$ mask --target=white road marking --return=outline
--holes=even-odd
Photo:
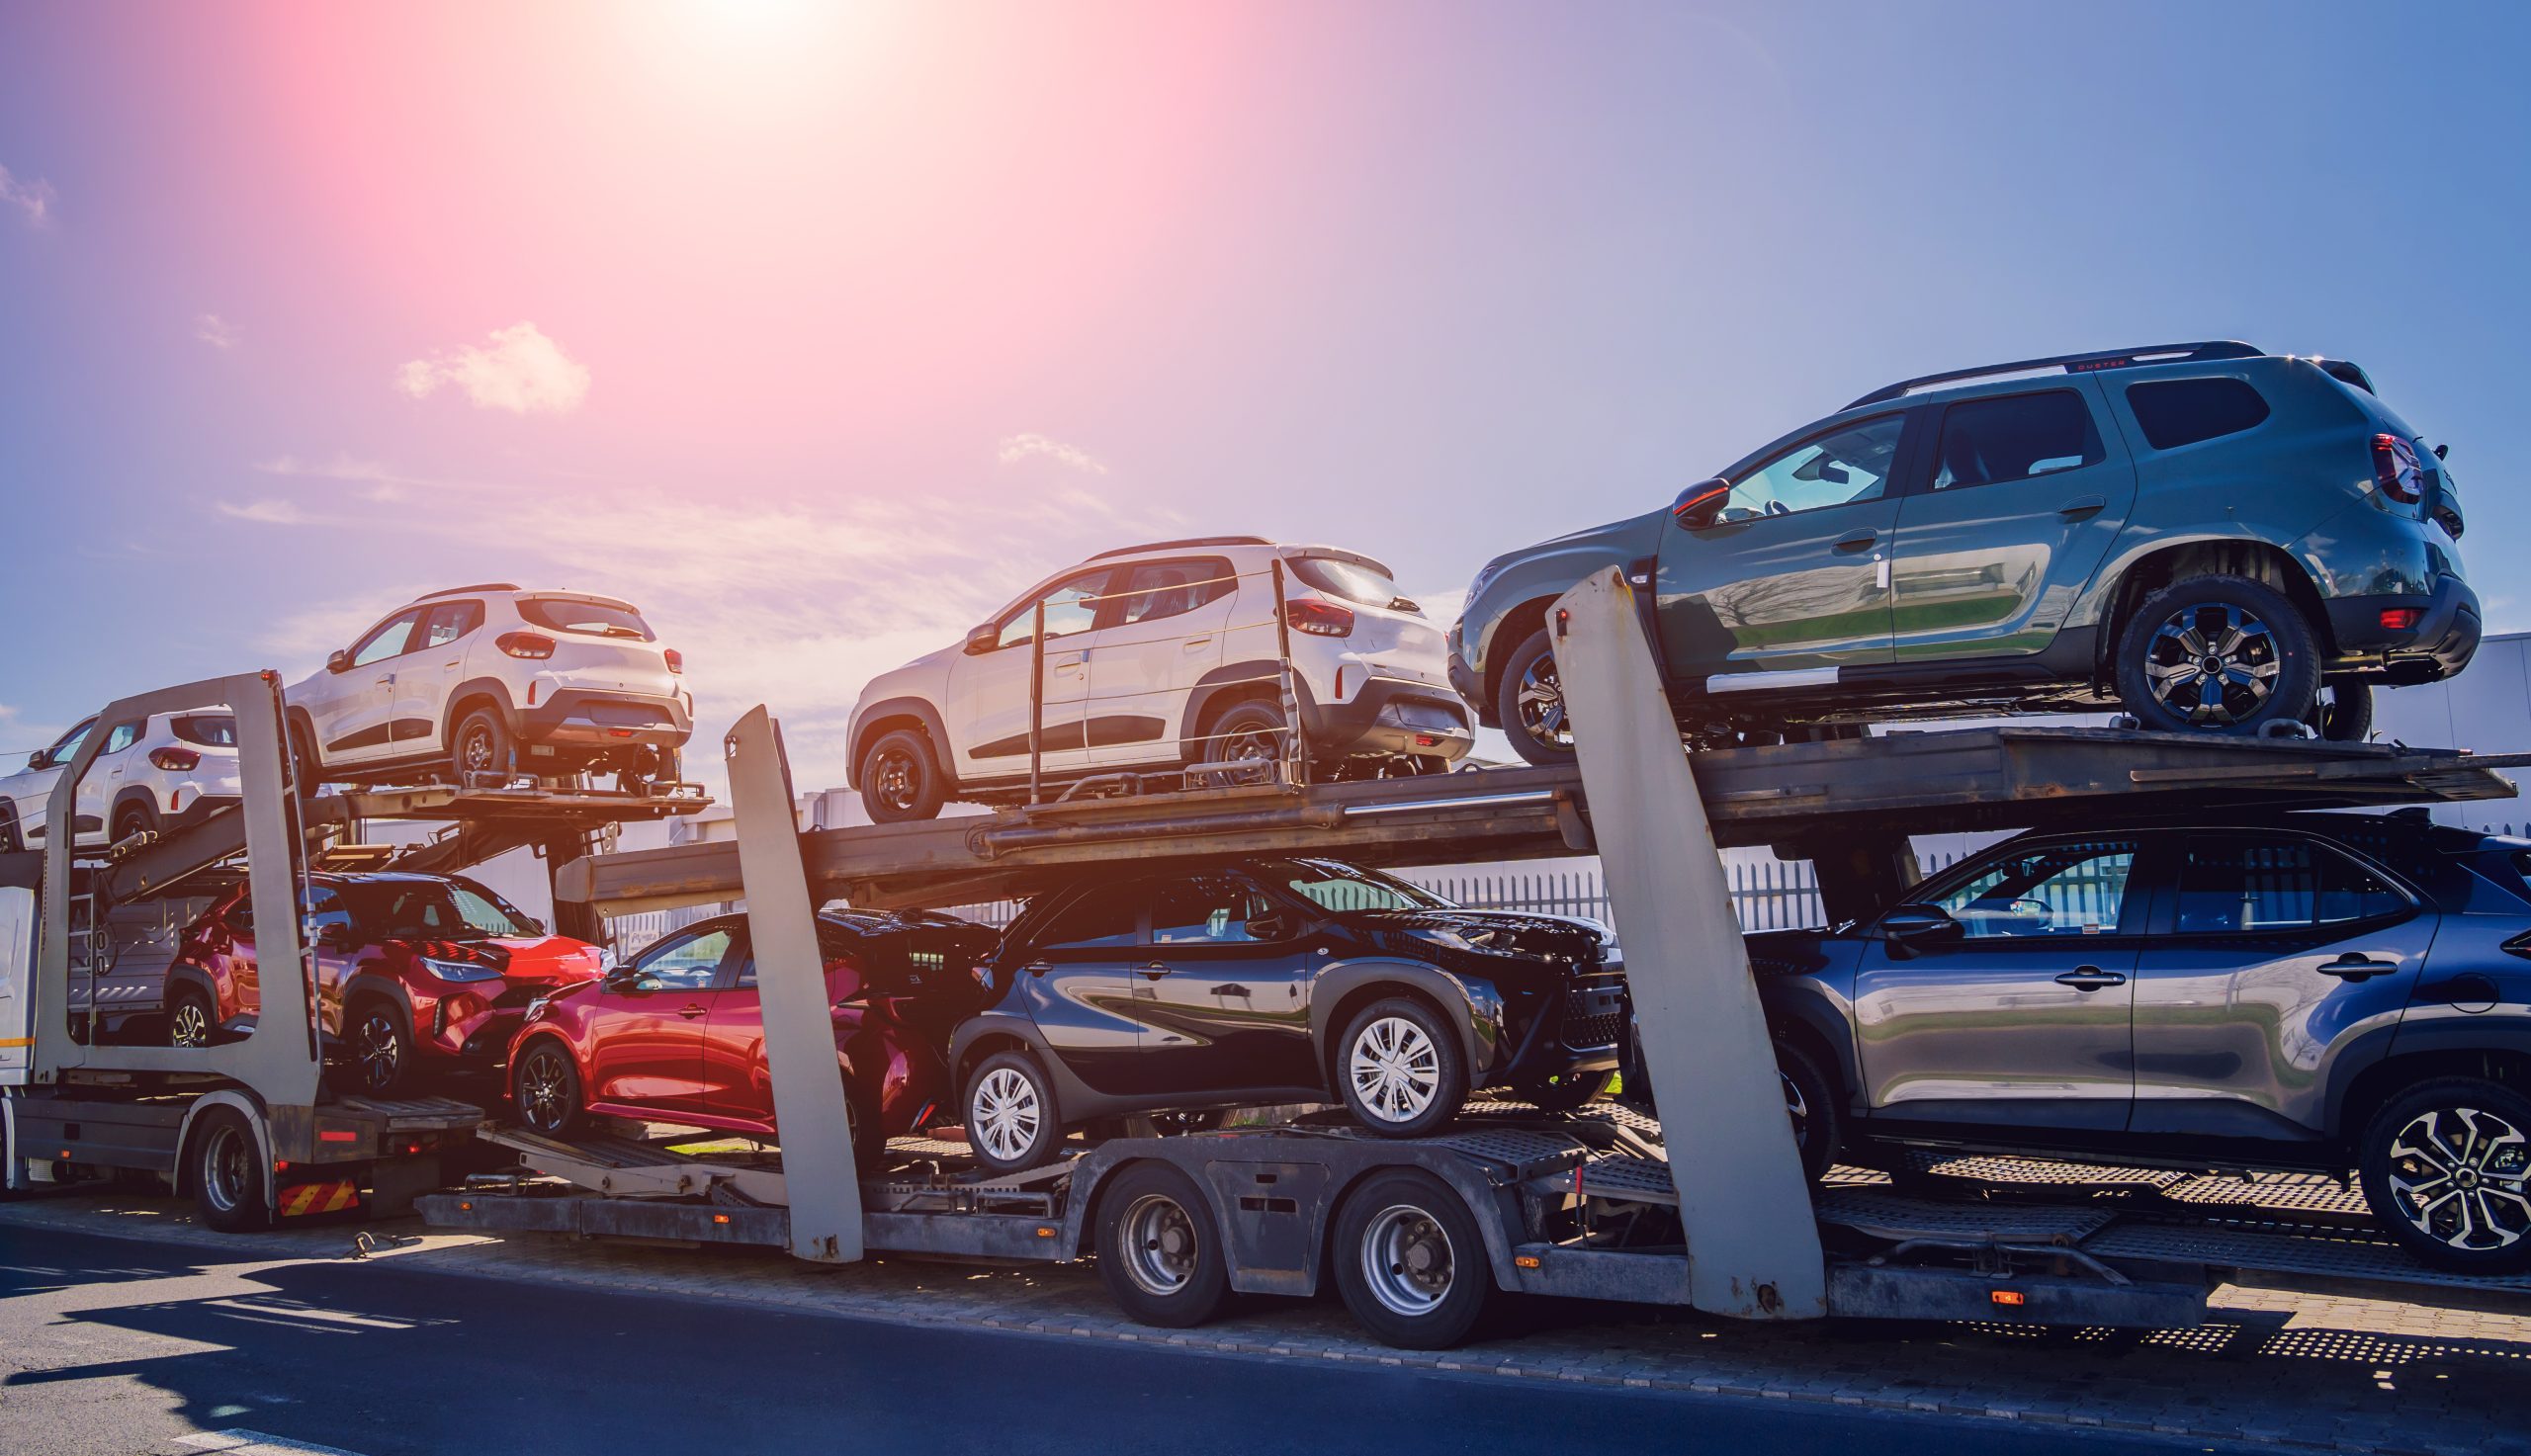
[[[200,1432],[176,1438],[176,1443],[196,1451],[224,1453],[228,1456],[360,1456],[340,1448],[290,1439],[242,1428]]]

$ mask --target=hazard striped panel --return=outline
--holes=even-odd
[[[289,1217],[337,1212],[358,1207],[359,1203],[358,1185],[350,1180],[305,1182],[280,1189],[280,1216]]]

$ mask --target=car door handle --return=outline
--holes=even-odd
[[[701,1004],[689,1003],[677,1011],[681,1018],[691,1020],[708,1014],[708,1008]]]
[[[2125,984],[2128,979],[2124,974],[2104,971],[2099,968],[2086,966],[2059,975],[2052,979],[2058,984],[2089,991]]]
[[[1195,650],[1211,645],[1213,638],[1208,634],[1201,636],[1187,639],[1183,644],[1183,649],[1189,651]]]
[[[1866,550],[1874,546],[1877,540],[1877,533],[1874,531],[1862,531],[1843,537],[1834,543],[1834,549],[1839,552],[1849,554]]]
[[[2098,495],[2090,495],[2078,498],[2059,508],[2059,514],[2070,520],[2083,520],[2104,510],[2107,504],[2106,497]]]
[[[1159,963],[1152,963],[1137,970],[1136,974],[1148,981],[1157,981],[1172,974],[1172,968],[1167,965]]]
[[[1040,960],[1028,964],[1021,969],[1028,974],[1041,977],[1050,973],[1053,968],[1050,962]]]
[[[374,685],[385,687],[393,685],[394,679],[393,674],[390,674],[376,679]]]
[[[2397,969],[2396,963],[2373,960],[2359,954],[2345,956],[2314,968],[2320,973],[2351,982],[2362,982],[2373,977],[2387,974]]]

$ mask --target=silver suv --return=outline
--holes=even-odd
[[[2486,1274],[2531,1268],[2531,840],[2433,826],[2416,811],[2384,815],[2287,814],[2272,820],[2015,838],[1949,870],[1871,922],[1748,938],[1805,1157],[1815,1175],[1840,1152],[1869,1164],[1907,1143],[2191,1165],[2355,1170],[2378,1221],[2417,1255],[2441,1267]]]

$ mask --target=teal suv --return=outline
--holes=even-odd
[[[2255,733],[2295,723],[2335,740],[2369,733],[2372,685],[2436,681],[2465,667],[2479,643],[2482,613],[2456,554],[2463,513],[2442,456],[2378,398],[2366,373],[2345,361],[2271,355],[2241,342],[2210,342],[2024,361],[1902,381],[1761,448],[1661,509],[1502,556],[1479,571],[1450,642],[1452,682],[1532,763],[1564,762],[1573,739],[1544,626],[1551,602],[1582,578],[1615,565],[1637,587],[1682,729],[1695,741],[1749,741],[1830,726],[1912,717],[2123,709],[2146,728]]]

